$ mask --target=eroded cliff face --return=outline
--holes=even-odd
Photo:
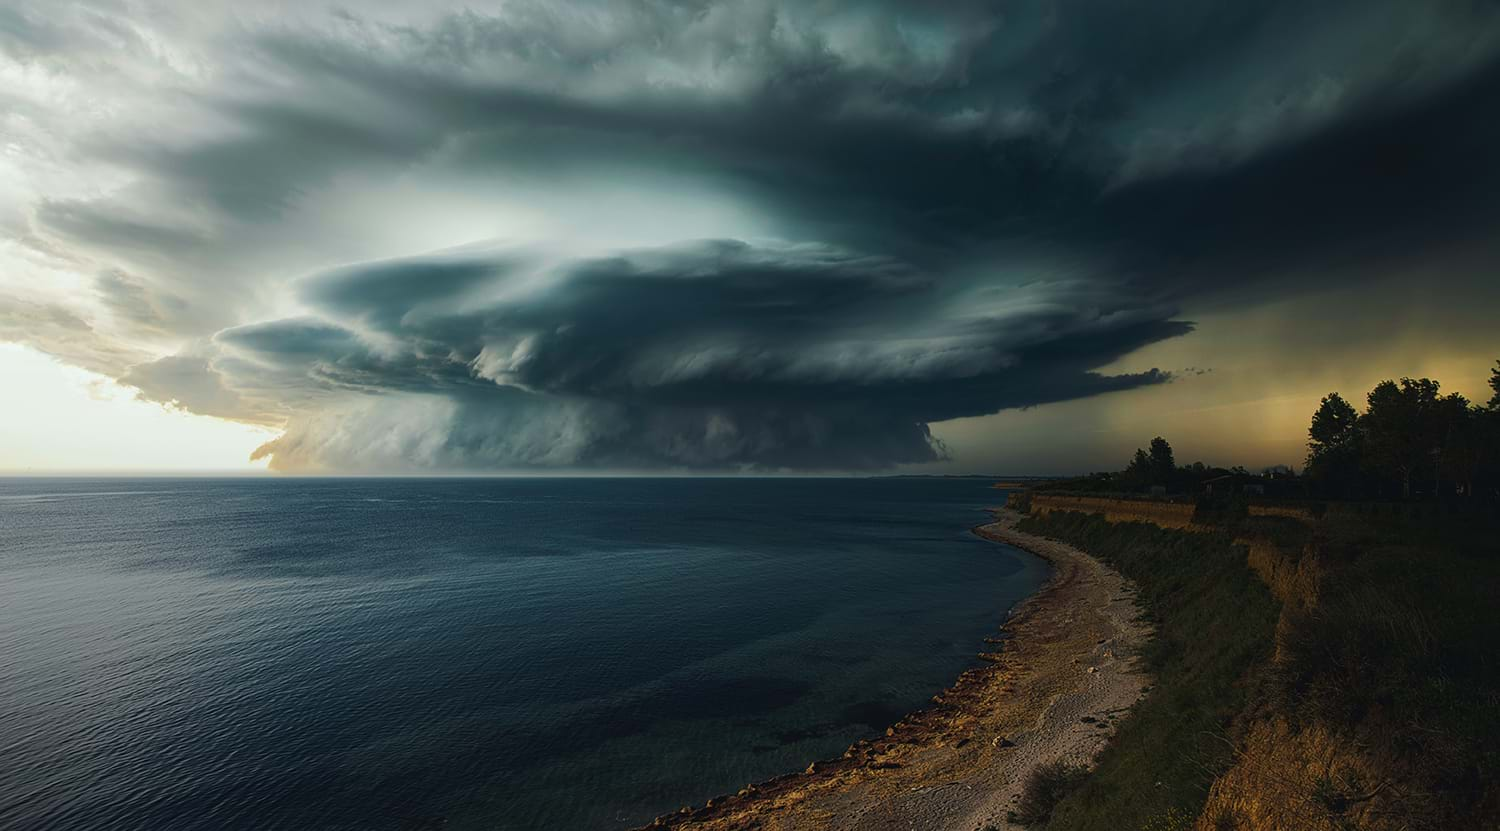
[[[1236,543],[1246,547],[1248,564],[1285,608],[1283,618],[1289,611],[1310,610],[1317,606],[1324,573],[1319,545],[1309,543],[1298,552],[1292,553],[1269,541],[1251,538],[1237,538]]]
[[[1032,494],[1029,499],[1031,512],[1042,515],[1055,511],[1067,511],[1103,515],[1109,522],[1148,522],[1163,528],[1182,530],[1211,530],[1206,526],[1194,522],[1196,508],[1193,503],[1143,500],[1132,500],[1103,497],[1050,494]]]
[[[1308,544],[1296,556],[1267,540],[1239,538],[1235,542],[1246,549],[1248,563],[1253,572],[1265,583],[1282,606],[1276,629],[1276,640],[1273,662],[1286,660],[1286,642],[1297,616],[1311,613],[1317,606],[1324,574],[1321,555],[1316,545]]]
[[[1197,831],[1412,831],[1416,829],[1500,829],[1500,810],[1494,786],[1488,786],[1485,806],[1464,815],[1422,785],[1438,761],[1390,751],[1390,742],[1375,741],[1384,721],[1381,713],[1370,713],[1355,724],[1307,712],[1282,696],[1258,696],[1256,705],[1240,716],[1234,735],[1235,762],[1213,780],[1204,809],[1192,827]],[[1307,509],[1252,506],[1251,516],[1295,520],[1313,530],[1312,541],[1293,548],[1252,534],[1235,539],[1245,549],[1248,565],[1282,604],[1271,675],[1286,667],[1299,624],[1318,615],[1339,560],[1318,536],[1318,521]],[[1196,519],[1192,504],[1086,496],[1030,494],[1031,512],[1074,511],[1103,515],[1109,522],[1148,522],[1163,528],[1192,531],[1223,530]],[[1265,678],[1255,683],[1274,684]]]
[[[1214,781],[1204,809],[1195,826],[1195,831],[1288,831],[1293,828],[1308,831],[1394,831],[1411,828],[1412,799],[1420,797],[1393,780],[1389,765],[1369,756],[1358,736],[1348,732],[1335,732],[1320,724],[1294,726],[1288,718],[1277,715],[1255,722],[1238,743],[1236,763]]]
[[[1319,707],[1309,707],[1284,689],[1262,700],[1260,711],[1248,716],[1236,741],[1236,762],[1213,782],[1203,811],[1194,827],[1199,831],[1281,831],[1286,828],[1313,831],[1414,831],[1418,829],[1500,829],[1500,805],[1465,810],[1430,785],[1463,765],[1457,758],[1445,758],[1451,749],[1435,725],[1408,725],[1377,709],[1354,719],[1325,716]],[[1336,590],[1338,553],[1317,540],[1291,552],[1264,539],[1237,539],[1246,548],[1249,565],[1283,605],[1276,629],[1273,674],[1286,669],[1307,646],[1298,630],[1320,614],[1320,608]],[[1410,734],[1413,729],[1431,731],[1434,740],[1398,750],[1388,738],[1398,733]],[[1391,620],[1391,626],[1422,625],[1418,621]],[[1497,788],[1489,786],[1493,802]]]
[[[1309,831],[1393,831],[1411,827],[1402,817],[1412,795],[1393,785],[1397,774],[1389,761],[1374,758],[1356,731],[1301,717],[1292,719],[1272,708],[1249,718],[1236,745],[1236,762],[1213,782],[1207,802],[1195,826],[1198,831],[1278,831],[1303,828]],[[1316,613],[1326,573],[1320,544],[1310,543],[1292,551],[1265,539],[1245,537],[1235,540],[1246,549],[1248,564],[1282,604],[1273,663],[1279,665],[1288,659],[1288,641],[1299,617]]]

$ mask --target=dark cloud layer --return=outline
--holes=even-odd
[[[1108,376],[1091,371],[1144,344],[1188,330],[1164,305],[1082,305],[1082,287],[1043,287],[1023,299],[943,304],[931,279],[900,261],[820,246],[770,246],[730,240],[707,240],[584,259],[557,258],[534,250],[467,251],[347,268],[308,279],[301,292],[322,319],[297,319],[227,330],[215,339],[221,353],[212,370],[234,387],[271,400],[324,400],[349,392],[441,395],[450,400],[440,462],[447,467],[528,467],[565,450],[568,464],[592,467],[686,466],[857,469],[938,459],[943,449],[931,440],[928,423],[1162,382],[1161,372]],[[306,434],[322,422],[295,422],[291,435],[268,446],[284,465],[313,445],[305,464],[334,465]],[[554,425],[546,452],[492,435],[531,418]],[[360,465],[357,458],[338,458],[338,466]]]
[[[158,123],[81,132],[72,151],[107,169],[131,171],[117,190],[41,199],[29,216],[34,234],[100,262],[95,293],[119,330],[141,340],[180,335],[178,353],[135,365],[121,376],[149,397],[207,414],[289,425],[263,452],[289,468],[872,468],[941,458],[929,424],[1166,382],[1167,373],[1101,370],[1137,350],[1190,331],[1178,309],[1224,290],[1266,298],[1300,290],[1285,275],[1326,269],[1324,281],[1357,280],[1364,265],[1484,237],[1500,218],[1500,119],[1488,103],[1500,89],[1500,7],[1472,0],[1147,3],[1082,0],[916,4],[885,2],[703,2],[515,3],[496,13],[439,9],[400,18],[378,5],[239,19],[225,26],[167,14],[124,27],[109,5],[81,4],[56,17],[13,11],[0,15],[0,45],[18,64],[92,78],[120,52],[152,93],[141,109],[170,105],[182,129],[164,134]],[[332,243],[340,234],[304,228],[345,212],[425,223],[416,207],[364,204],[359,195],[393,179],[440,199],[511,210],[539,205],[570,238],[473,243],[435,253]],[[717,227],[711,240],[672,230],[696,211],[663,207],[680,193],[689,205],[730,202],[755,228]],[[627,191],[631,208],[599,219],[601,188]],[[58,330],[57,311],[37,316],[36,332]],[[183,40],[190,60],[161,44]]]

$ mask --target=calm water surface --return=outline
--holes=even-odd
[[[1040,560],[967,533],[1002,496],[979,480],[598,479],[338,480],[0,479],[0,828],[617,829],[838,753],[924,702],[966,668],[1012,604],[1034,590],[1046,574]]]

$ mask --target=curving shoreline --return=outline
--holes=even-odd
[[[1139,622],[1132,586],[1116,572],[1072,546],[1015,530],[1020,514],[1005,508],[994,512],[994,522],[972,529],[977,535],[1020,548],[1052,562],[1054,573],[1043,587],[1013,610],[1003,627],[1006,636],[1002,651],[985,654],[986,665],[966,671],[926,709],[908,715],[879,738],[855,743],[838,759],[815,762],[804,771],[748,786],[735,794],[658,818],[645,828],[720,831],[751,828],[775,831],[798,829],[953,829],[1010,828],[1005,818],[1027,775],[1037,766],[1057,760],[1086,764],[1102,749],[1120,717],[1149,690],[1151,680],[1131,657],[1150,635],[1149,627]]]

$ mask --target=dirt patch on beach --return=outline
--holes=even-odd
[[[974,529],[979,535],[1024,549],[1052,561],[1054,576],[1038,593],[1021,604],[1006,623],[1004,644],[985,656],[987,665],[966,672],[927,709],[906,717],[879,739],[856,743],[839,759],[814,763],[805,771],[747,787],[736,794],[659,818],[647,828],[789,831],[844,829],[855,831],[1009,828],[1006,817],[1030,771],[1055,760],[1086,764],[1102,749],[1129,708],[1149,692],[1151,680],[1134,657],[1151,632],[1140,620],[1133,587],[1114,570],[1068,545],[1015,530],[1020,514],[998,510],[993,523]]]

